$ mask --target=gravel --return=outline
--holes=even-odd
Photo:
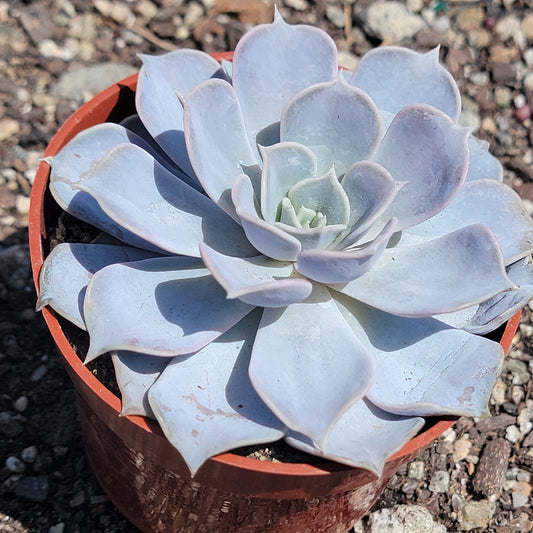
[[[140,68],[138,53],[158,53],[178,47],[195,47],[209,52],[233,49],[240,36],[253,24],[271,19],[271,8],[263,1],[216,0],[188,1],[161,0],[97,1],[70,0],[0,1],[0,248],[0,531],[22,533],[75,533],[82,532],[135,533],[135,529],[117,512],[94,480],[84,455],[74,393],[40,315],[34,312],[35,299],[27,247],[28,199],[40,155],[63,121],[98,89]],[[338,43],[343,63],[353,68],[362,54],[383,42],[410,46],[424,52],[440,44],[440,56],[459,83],[465,104],[464,123],[477,128],[477,135],[486,140],[505,166],[505,180],[533,207],[533,139],[531,113],[533,102],[533,0],[494,0],[489,2],[409,0],[402,2],[284,0],[277,5],[288,22],[309,22],[327,30]],[[393,478],[368,517],[354,525],[354,532],[440,532],[508,533],[533,531],[533,511],[531,503],[533,456],[533,340],[532,310],[527,309],[491,401],[492,419],[463,419]]]

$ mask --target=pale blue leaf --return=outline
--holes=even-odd
[[[304,302],[294,304],[284,309],[265,308],[255,341],[249,371],[251,381],[256,391],[275,414],[291,429],[302,433],[322,447],[325,443],[332,428],[341,416],[366,393],[373,380],[373,363],[367,351],[361,344],[352,330],[344,320],[337,306],[324,286],[316,285],[310,297]]]
[[[383,217],[387,220],[392,217],[398,218],[400,229],[407,228],[426,220],[440,211],[448,204],[464,183],[468,169],[469,156],[467,138],[469,131],[453,123],[448,116],[433,108],[423,105],[415,105],[406,107],[396,115],[373,159],[387,170],[396,181],[405,182],[404,186],[399,190]]]
[[[115,263],[135,261],[152,257],[153,253],[143,250],[126,246],[118,246],[101,244],[61,243],[54,248],[46,258],[41,268],[39,280],[39,297],[37,303],[37,311],[48,305],[62,316],[83,330],[86,329],[83,312],[83,306],[87,284],[94,273],[106,266]]]
[[[308,297],[312,289],[312,283],[295,275],[292,263],[280,262],[261,255],[248,258],[240,258],[230,257],[219,253],[206,245],[201,245],[200,249],[203,261],[215,278],[227,292],[227,297],[231,299],[237,298],[248,304],[264,307],[283,307],[303,300]]]
[[[298,142],[310,148],[317,157],[319,175],[326,173],[333,165],[338,176],[343,175],[353,163],[370,158],[382,136],[379,112],[372,100],[363,92],[344,81],[342,75],[338,75],[335,81],[314,85],[300,92],[284,107],[280,123],[280,138],[282,142]]]
[[[329,436],[324,450],[320,449],[311,441],[301,434],[289,432],[285,438],[286,442],[296,448],[306,452],[358,468],[363,468],[369,470],[377,476],[381,476],[386,460],[417,434],[424,424],[424,419],[419,417],[410,417],[400,416],[384,411],[371,403],[368,399],[364,398],[352,406],[339,420],[333,428]]]
[[[376,163],[369,161],[363,161],[354,164],[347,172],[343,178],[341,184],[349,198],[350,210],[350,216],[344,238],[337,244],[337,248],[345,248],[357,242],[371,226],[375,224],[378,218],[392,202],[402,184],[394,180],[388,171]]]
[[[470,154],[470,161],[469,168],[466,180],[470,181],[482,179],[489,179],[503,182],[503,168],[498,159],[489,153],[489,142],[478,139],[471,134],[468,141]]]
[[[139,73],[136,94],[136,105],[137,111],[143,123],[152,136],[175,163],[185,172],[194,179],[194,172],[191,167],[184,139],[183,109],[177,95],[186,93],[205,80],[212,78],[225,78],[224,73],[219,63],[207,54],[196,50],[181,49],[158,56],[140,55],[143,63]]]
[[[240,219],[243,228],[250,243],[260,252],[266,256],[281,261],[294,261],[302,247],[298,240],[274,225],[270,224],[261,218],[255,200],[253,186],[250,179],[247,175],[243,174],[236,181],[232,190],[232,200],[235,206],[236,212]]]
[[[393,218],[383,229],[381,233],[372,241],[362,246],[353,249],[341,250],[326,250],[314,249],[302,251],[297,258],[296,269],[303,275],[309,278],[322,283],[346,283],[364,274],[370,270],[380,257],[396,229],[396,222]]]
[[[112,149],[120,144],[131,143],[141,147],[156,157],[157,153],[151,148],[150,144],[134,133],[119,125],[111,123],[103,123],[84,130],[78,134],[50,160],[51,169],[50,180],[50,190],[54,198],[61,208],[70,214],[106,232],[124,242],[131,245],[155,251],[161,251],[157,247],[125,229],[108,217],[95,200],[87,193],[74,188],[72,184],[79,180],[81,175],[95,165]]]
[[[346,225],[350,218],[350,206],[348,197],[345,191],[339,182],[333,168],[330,168],[330,170],[320,177],[309,178],[298,182],[288,191],[288,197],[297,212],[302,208],[309,209],[323,216],[324,223],[328,225],[336,225],[334,224]]]
[[[294,185],[303,180],[317,176],[317,164],[315,156],[309,148],[297,143],[282,143],[260,149],[263,159],[263,169],[261,179],[261,211],[265,221],[272,223],[279,219],[280,204]]]
[[[134,145],[120,145],[114,149],[98,164],[90,168],[75,185],[79,188],[91,194],[99,203],[103,210],[119,224],[142,238],[167,251],[173,253],[199,257],[199,243],[205,242],[223,252],[233,255],[253,255],[254,251],[248,242],[240,226],[216,206],[208,197],[182,182],[153,159],[150,155]],[[135,187],[127,186],[130,181],[135,181]]]
[[[439,64],[438,48],[424,54],[405,48],[390,46],[383,46],[370,51],[361,58],[353,74],[351,83],[366,92],[374,101],[379,109],[391,113],[396,114],[404,107],[411,104],[419,103],[431,105],[445,113],[454,121],[458,121],[461,109],[461,101],[460,92],[455,81],[452,76],[444,67]]]
[[[430,219],[421,224],[408,229],[402,241],[408,243],[411,234],[417,242],[444,235],[471,224],[482,223],[489,227],[495,236],[501,248],[505,263],[508,265],[529,254],[533,251],[533,221],[525,209],[521,199],[510,187],[495,180],[479,179],[474,181],[465,183],[459,193],[445,209]]]
[[[324,32],[317,28],[305,25],[287,25],[278,14],[272,24],[265,24],[257,26],[245,34],[236,47],[233,62],[233,83],[240,100],[250,138],[254,143],[257,133],[267,126],[280,120],[282,108],[294,95],[313,84],[335,79],[337,72],[337,51],[334,41]]]
[[[489,398],[503,361],[503,350],[498,343],[461,330],[454,329],[432,318],[417,319],[394,316],[350,299],[340,297],[338,301],[346,321],[353,329],[355,334],[371,354],[376,366],[375,380],[366,396],[375,404],[387,411],[405,415],[436,416],[449,415],[486,416]]]
[[[122,407],[121,410],[121,416],[137,415],[155,419],[154,414],[148,400],[148,391],[170,362],[171,358],[152,356],[146,354],[126,351],[111,352],[111,359],[114,367],[115,375],[121,394]]]
[[[247,373],[252,347],[261,312],[254,312],[222,336],[192,356],[175,357],[149,392],[150,403],[167,438],[179,451],[187,463],[193,476],[207,459],[217,454],[239,447],[279,440],[285,433],[285,427],[265,405],[254,390]]]
[[[533,271],[530,257],[526,257],[508,266],[507,271],[509,277],[518,288],[495,296],[484,302],[457,312],[439,315],[435,318],[454,327],[478,334],[485,334],[501,326],[528,303],[533,296]]]
[[[87,289],[84,308],[86,324],[90,335],[90,345],[87,356],[87,362],[108,351],[115,350],[127,350],[165,357],[193,353],[215,339],[244,317],[254,308],[238,300],[228,300],[224,291],[199,260],[185,257],[164,257],[129,263],[112,265],[102,269],[94,275]]]
[[[229,83],[222,80],[213,79],[200,84],[187,94],[181,97],[184,107],[185,140],[190,159],[198,179],[209,196],[219,207],[237,219],[231,199],[231,189],[237,177],[248,167],[257,165],[258,161],[248,139],[240,106],[236,93]]]
[[[372,269],[362,276],[344,285],[340,284],[332,285],[338,291],[387,312],[402,316],[419,317],[458,310],[486,300],[504,291],[510,290],[514,285],[506,274],[502,256],[497,241],[488,228],[482,225],[472,225],[434,240],[411,246],[394,247],[386,249]]]

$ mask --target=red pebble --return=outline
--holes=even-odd
[[[489,30],[492,30],[496,24],[497,20],[497,17],[493,15],[487,15],[485,18],[483,23],[485,28]]]
[[[526,104],[520,108],[515,110],[515,117],[516,117],[518,121],[523,122],[531,118],[531,107],[528,105],[530,104]]]

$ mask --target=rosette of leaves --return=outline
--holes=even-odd
[[[61,208],[117,239],[104,244],[62,243],[52,251],[41,270],[39,308],[47,305],[90,334],[87,362],[110,352],[122,394],[123,413],[154,417],[194,474],[208,457],[237,447],[282,439],[298,449],[380,474],[386,459],[421,429],[426,416],[447,415],[483,416],[504,355],[499,344],[481,336],[502,324],[531,298],[533,282],[529,260],[533,239],[533,224],[515,193],[502,182],[503,169],[484,144],[458,124],[461,107],[458,86],[438,61],[438,50],[423,54],[397,47],[381,47],[363,56],[354,72],[338,69],[336,47],[328,34],[310,26],[289,26],[277,14],[273,23],[255,27],[240,40],[231,62],[219,63],[202,51],[180,50],[156,57],[143,56],[136,97],[137,114],[121,124],[100,124],[81,133],[51,159],[51,190]]]

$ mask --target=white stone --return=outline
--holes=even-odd
[[[187,27],[191,28],[195,26],[204,15],[204,10],[202,6],[196,2],[192,2],[188,4],[186,13],[184,17],[184,22]]]
[[[514,425],[512,425],[506,428],[506,439],[513,444],[517,442],[521,439],[522,435],[518,427]]]
[[[402,2],[377,0],[370,5],[363,13],[363,18],[372,34],[381,39],[396,43],[407,38],[411,38],[420,30],[426,27],[426,24],[420,16],[409,12],[406,6]]]
[[[368,523],[367,533],[447,533],[446,527],[436,522],[429,511],[424,507],[417,505],[399,505],[389,509],[383,509],[370,515]]]
[[[532,67],[533,65],[533,48],[528,48],[524,51],[523,56],[523,58],[525,62],[528,67]]]
[[[528,496],[520,492],[516,491],[512,493],[512,503],[514,508],[517,508],[522,507],[528,504],[528,500],[529,500]]]
[[[417,13],[421,12],[424,7],[424,0],[406,0],[406,5],[409,11],[413,13]]]
[[[452,428],[448,429],[442,433],[441,438],[443,441],[453,443],[457,439],[457,435],[456,431]]]
[[[448,491],[450,480],[450,474],[446,471],[442,470],[438,470],[432,475],[429,485],[429,490],[434,493],[445,493]]]
[[[466,458],[469,454],[471,450],[472,444],[468,438],[465,436],[455,442],[453,446],[453,452],[452,456],[454,461],[457,462],[461,461]]]
[[[529,91],[533,91],[533,72],[528,72],[525,76],[523,80],[523,84],[525,89]]]
[[[147,20],[151,20],[158,12],[158,7],[154,3],[149,0],[141,0],[135,7],[135,11],[142,17]]]
[[[522,30],[520,20],[516,15],[508,15],[499,19],[494,28],[495,33],[499,36],[502,41],[505,41],[512,38],[516,44],[520,49],[524,49],[526,46],[526,38]]]
[[[15,204],[17,213],[23,216],[27,216],[29,213],[30,201],[29,197],[22,195],[17,195]]]
[[[0,120],[0,142],[6,140],[11,137],[18,134],[20,130],[20,126],[17,120],[9,118],[5,118]]]
[[[462,531],[469,531],[475,528],[486,528],[489,522],[495,513],[496,507],[496,503],[488,500],[475,501],[471,500],[464,503],[463,507],[459,516],[459,524]]]
[[[412,479],[422,480],[425,476],[425,463],[422,461],[414,461],[408,465],[408,477]]]
[[[523,436],[527,435],[533,428],[533,408],[523,408],[520,412],[517,418],[517,422],[519,426],[520,431]]]

